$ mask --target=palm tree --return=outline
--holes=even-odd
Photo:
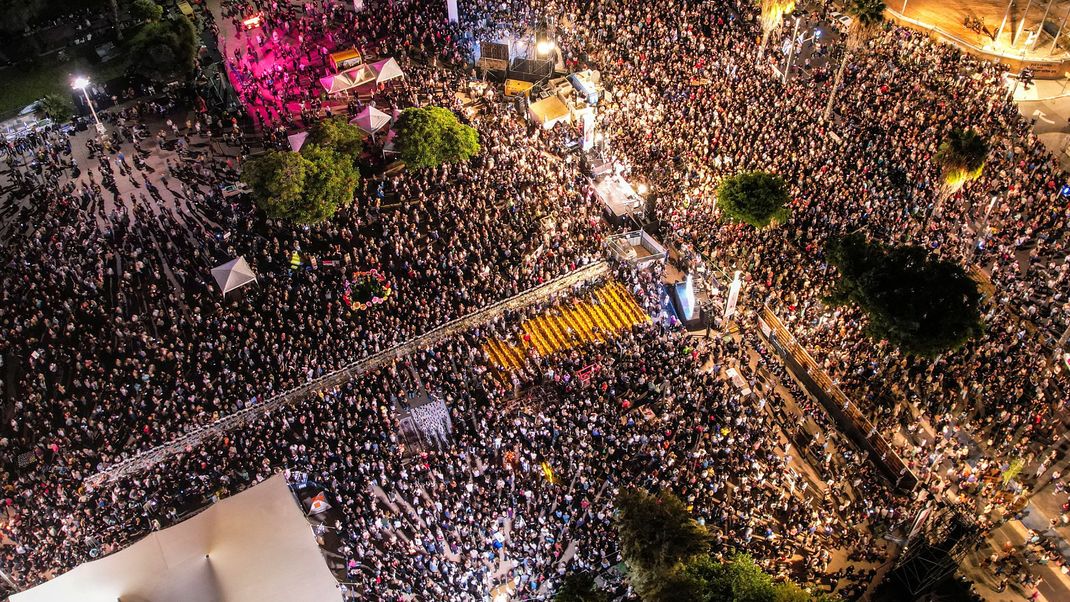
[[[843,74],[848,63],[854,53],[864,46],[875,33],[884,20],[885,4],[883,0],[850,0],[845,12],[852,18],[848,31],[843,58],[837,71],[823,118],[827,122],[831,115],[837,91],[842,82]]]
[[[777,29],[782,25],[784,16],[791,13],[795,7],[795,0],[760,0],[761,12],[761,22],[763,34],[758,56],[759,63],[763,56],[769,40],[771,33]]]
[[[960,189],[965,183],[977,179],[982,173],[989,147],[988,142],[973,129],[953,129],[941,143],[933,161],[941,169],[942,183],[936,199],[922,224],[922,232],[926,228],[931,217],[937,212],[944,202]]]
[[[66,97],[60,94],[52,93],[47,94],[37,101],[35,111],[40,116],[44,116],[49,118],[54,122],[60,123],[69,120],[74,112],[74,106],[69,96]]]

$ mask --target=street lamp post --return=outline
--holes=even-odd
[[[93,104],[88,94],[87,89],[90,82],[86,77],[76,77],[72,83],[72,88],[82,91],[88,106],[94,119],[96,131],[99,137],[103,138],[107,132],[98,117]]]
[[[787,84],[791,67],[793,61],[796,42],[798,38],[798,33],[801,17],[796,14],[795,22],[788,52],[787,61],[783,73],[782,84]]]

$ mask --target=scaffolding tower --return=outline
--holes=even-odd
[[[933,500],[919,511],[907,536],[904,548],[891,573],[909,593],[912,599],[918,599],[932,590],[940,583],[953,574],[965,553],[974,546],[980,537],[980,530],[969,509],[962,504]]]

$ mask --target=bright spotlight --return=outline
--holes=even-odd
[[[537,45],[537,51],[539,55],[547,54],[554,50],[556,44],[552,41],[546,40],[544,41],[540,41]]]
[[[637,188],[638,192],[640,195],[644,195],[648,192],[648,188],[647,184],[643,183],[639,183]]]
[[[72,83],[72,88],[80,90],[84,90],[90,83],[89,78],[79,76],[74,79]]]

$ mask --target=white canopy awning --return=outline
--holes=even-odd
[[[288,141],[293,152],[299,152],[303,146],[308,134],[307,132],[299,132],[288,136]]]
[[[377,82],[377,72],[367,65],[361,65],[331,76],[327,76],[319,79],[321,84],[329,94],[333,94],[347,90],[351,88],[374,82]]]
[[[14,602],[343,602],[337,581],[326,563],[303,511],[280,473],[243,492],[216,503],[194,517],[164,530],[152,532],[126,549],[80,566],[51,580],[12,596]]]
[[[372,68],[375,73],[375,81],[377,84],[398,78],[404,78],[404,74],[397,62],[394,58],[389,58],[373,63]]]
[[[389,115],[369,105],[364,108],[357,116],[352,119],[349,123],[356,126],[367,133],[372,134],[378,131],[387,125],[391,119]]]
[[[211,270],[213,276],[224,295],[230,291],[245,285],[251,282],[257,282],[257,277],[244,258],[240,256]]]

